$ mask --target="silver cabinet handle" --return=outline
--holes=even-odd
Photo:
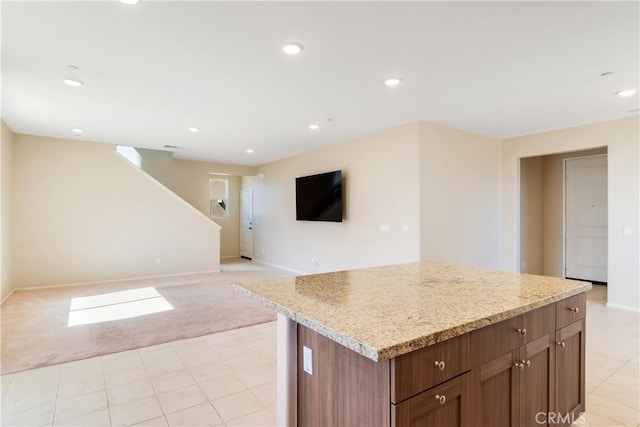
[[[571,307],[570,310],[575,313],[578,313],[579,311],[579,307]]]
[[[436,369],[442,370],[440,371],[444,370],[445,366],[445,362],[443,361],[435,361],[434,366],[438,368]]]
[[[527,329],[525,328],[520,328],[522,329],[518,329],[518,332],[522,335],[526,335],[527,333]]]
[[[566,345],[566,344],[567,343],[558,341],[557,344],[559,346],[564,349]]]
[[[434,396],[436,397],[435,398],[441,405],[445,403],[446,401],[446,397],[444,395],[440,395],[438,394]]]

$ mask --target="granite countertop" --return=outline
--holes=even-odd
[[[299,323],[375,361],[383,361],[500,321],[571,296],[587,291],[591,288],[591,283],[549,277],[496,271],[431,262],[412,263],[294,277],[265,281],[249,282],[234,284],[234,289]]]

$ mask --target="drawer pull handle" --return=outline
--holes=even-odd
[[[579,311],[579,307],[571,307],[570,310],[575,313],[578,313]]]
[[[434,396],[436,397],[435,398],[441,405],[445,403],[446,401],[446,397],[444,395],[440,395],[438,394]]]
[[[514,363],[514,367],[521,369],[525,368],[524,367],[524,363],[520,363],[516,362]]]
[[[528,368],[531,366],[531,361],[529,360],[524,361],[524,360],[522,361],[524,365]]]
[[[522,335],[526,335],[527,333],[527,332],[526,328],[520,328],[522,329],[518,329],[518,332]]]
[[[557,345],[564,349],[566,347],[566,343],[564,342],[559,342],[561,341],[557,342]]]
[[[445,362],[443,361],[435,361],[434,366],[438,368],[436,369],[443,370],[444,370],[445,366]]]

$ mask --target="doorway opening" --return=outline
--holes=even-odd
[[[520,272],[525,273],[606,283],[606,277],[583,273],[587,262],[602,274],[602,266],[607,264],[606,210],[607,202],[606,163],[607,147],[595,149],[540,156],[520,159],[520,248]],[[604,159],[605,170],[585,169],[578,174],[588,182],[578,185],[578,193],[573,195],[569,201],[572,205],[567,216],[565,164],[573,159],[596,158]],[[593,194],[587,190],[597,187],[600,191]],[[578,274],[571,265],[567,270],[568,264],[578,265]],[[598,246],[590,246],[589,242],[596,242]],[[599,225],[595,226],[596,222],[605,226],[605,230]],[[569,185],[574,186],[575,176]],[[572,240],[567,248],[567,238]],[[579,162],[571,164],[573,169]],[[604,176],[605,183],[600,182]]]

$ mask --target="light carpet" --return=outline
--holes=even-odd
[[[239,271],[114,282],[107,284],[62,287],[14,292],[1,306],[1,372],[4,374],[183,339],[190,338],[275,320],[275,313],[233,290],[231,284],[235,282],[269,279],[290,275],[289,273],[273,269],[257,270],[253,267],[254,271]],[[116,316],[127,313],[136,317],[68,326],[72,309],[93,310],[99,315]],[[149,314],[135,315],[140,311],[158,306],[158,301],[165,311]]]

